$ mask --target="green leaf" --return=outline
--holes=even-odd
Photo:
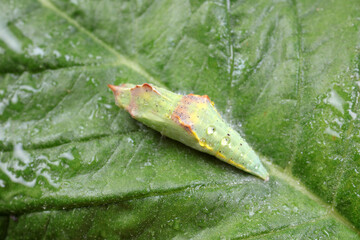
[[[205,1],[195,0],[181,1],[159,0],[155,1],[17,0],[2,0],[0,6],[0,136],[0,238],[21,239],[139,238],[148,239],[192,238],[197,239],[360,239],[360,82],[359,21],[360,4],[357,0],[281,1]],[[181,93],[208,94],[227,121],[238,130],[260,155],[271,175],[268,183],[205,154],[198,152],[167,138],[132,119],[129,114],[115,106],[113,96],[106,84],[119,84],[125,82],[138,84],[147,82]]]

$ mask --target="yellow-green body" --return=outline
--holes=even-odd
[[[215,108],[213,103],[208,96],[201,96],[192,94],[184,95],[177,94],[162,88],[156,87],[149,84],[138,85],[128,84],[124,84],[120,86],[108,85],[113,90],[115,97],[115,101],[118,106],[127,110],[133,118],[168,137],[181,142],[186,145],[195,149],[215,156],[221,160],[259,177],[268,181],[269,175],[263,166],[258,156],[239,134],[228,125],[222,118]]]

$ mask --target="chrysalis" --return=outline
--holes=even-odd
[[[119,86],[107,85],[114,93],[116,105],[128,111],[133,118],[168,137],[181,142],[186,145],[195,149],[215,156],[221,160],[230,164],[238,168],[255,175],[265,180],[269,180],[269,174],[260,161],[258,156],[239,134],[228,125],[222,118],[207,95],[202,96],[191,94],[183,96],[169,91],[146,83],[142,85],[135,85],[126,83]]]

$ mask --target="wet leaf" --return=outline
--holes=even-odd
[[[0,2],[0,132],[0,238],[19,239],[139,238],[146,239],[192,238],[197,239],[300,239],[354,239],[359,238],[360,220],[360,150],[359,92],[360,86],[359,19],[360,5],[358,1],[204,1],[159,1],[7,0]],[[171,140],[135,121],[124,111],[116,107],[107,84],[119,84],[125,82],[138,84],[148,82],[181,93],[208,94],[227,121],[238,130],[260,155],[271,175],[268,183],[206,155]]]

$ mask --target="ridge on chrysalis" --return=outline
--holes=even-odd
[[[107,85],[114,93],[116,105],[128,111],[132,117],[166,136],[182,143],[197,150],[210,154],[225,162],[245,171],[257,176],[267,181],[269,178],[269,174],[254,151],[239,134],[226,123],[216,109],[213,103],[207,95],[202,96],[193,94],[183,95],[177,94],[162,88],[146,83],[139,85],[126,83],[119,86]]]

